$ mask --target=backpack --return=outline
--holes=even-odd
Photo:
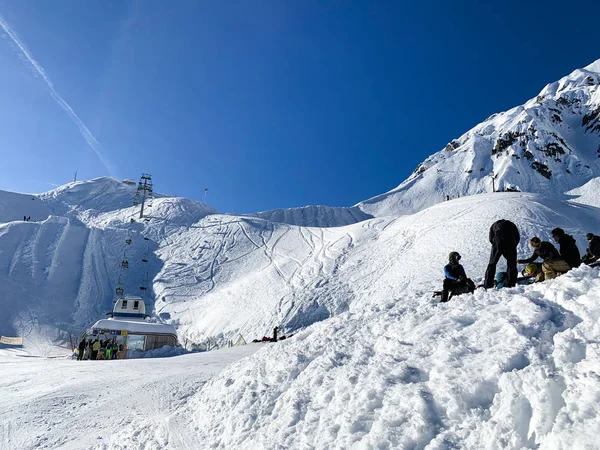
[[[505,272],[500,272],[496,274],[495,281],[495,285],[497,289],[500,289],[506,286],[507,280],[507,273]]]

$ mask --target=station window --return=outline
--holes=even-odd
[[[127,308],[127,300],[123,300],[122,303],[122,307],[120,308],[125,309]]]
[[[139,307],[139,301],[134,301],[134,304],[133,309],[138,309]]]

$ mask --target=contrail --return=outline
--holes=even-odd
[[[16,45],[35,71],[45,82],[52,97],[58,104],[68,115],[78,128],[82,136],[103,164],[111,176],[113,175],[112,165],[105,153],[105,150],[92,134],[87,127],[70,106],[55,89],[51,80],[41,65],[34,59],[32,55],[17,35],[0,14],[0,26]]]

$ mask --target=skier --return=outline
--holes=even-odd
[[[119,350],[119,348],[115,341],[114,340],[112,345],[111,352],[111,358],[113,359],[117,359],[117,353]]]
[[[585,238],[589,241],[588,247],[586,251],[586,255],[582,258],[582,262],[589,265],[594,263],[600,259],[600,236],[597,236],[592,233],[587,233]]]
[[[516,285],[517,275],[517,246],[520,240],[520,236],[517,226],[513,223],[507,220],[502,219],[497,221],[490,227],[489,236],[489,240],[492,245],[492,248],[489,263],[485,275],[484,284],[484,288],[488,289],[494,287],[494,280],[496,272],[496,266],[501,256],[504,256],[507,262],[507,278],[506,287],[513,287]]]
[[[80,342],[78,348],[79,351],[77,359],[79,361],[83,360],[83,357],[85,349],[87,343],[85,338],[83,338]]]
[[[445,278],[443,284],[442,297],[441,302],[447,302],[453,296],[473,292],[475,288],[473,281],[467,278],[464,268],[459,262],[461,258],[460,254],[454,251],[449,254],[449,263],[444,268]]]
[[[91,360],[96,360],[98,357],[98,353],[100,349],[101,345],[98,339],[94,340],[92,345]]]
[[[90,341],[89,340],[85,348],[83,360],[89,360],[92,346],[92,342]]]
[[[570,235],[566,234],[564,230],[560,228],[556,228],[552,230],[553,239],[559,244],[560,257],[572,268],[578,267],[581,263],[581,258],[579,250],[577,247],[575,239]]]
[[[536,277],[536,282],[553,279],[557,276],[557,273],[564,273],[571,269],[567,262],[563,260],[555,247],[550,243],[546,241],[542,241],[537,237],[529,239],[529,244],[534,250],[532,256],[526,259],[519,259],[516,263],[523,264],[528,264],[533,262],[539,258],[543,259],[542,270]]]

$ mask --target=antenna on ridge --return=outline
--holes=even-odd
[[[207,194],[208,190],[208,188],[205,188],[204,192],[204,196],[203,203],[206,203]]]
[[[73,182],[76,182],[77,180],[77,171],[75,171],[73,179]]]

